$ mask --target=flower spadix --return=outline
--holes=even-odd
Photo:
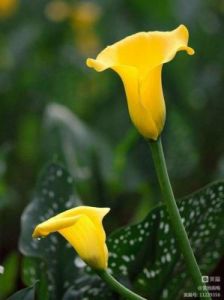
[[[103,217],[109,212],[110,208],[100,208],[85,206],[81,206],[66,211],[55,216],[36,226],[32,236],[35,238],[46,236],[51,233],[55,232],[59,232],[74,248],[80,257],[90,266],[95,269],[106,269],[108,260],[108,252],[107,247],[105,242],[106,238],[105,232],[102,223]]]
[[[127,98],[129,113],[134,124],[143,136],[150,139],[157,140],[164,126],[166,112],[163,94],[161,78],[162,65],[172,60],[178,51],[184,50],[190,55],[194,54],[194,50],[188,46],[188,38],[189,36],[187,28],[183,25],[181,25],[173,31],[159,32],[161,31],[147,32],[140,32],[127,37],[120,41],[112,45],[107,47],[98,55],[96,59],[87,59],[87,66],[91,67],[100,72],[110,68],[119,74],[123,82]]]

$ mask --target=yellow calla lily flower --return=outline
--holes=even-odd
[[[33,238],[42,237],[54,232],[59,232],[74,248],[82,259],[90,266],[95,269],[106,269],[108,261],[108,252],[106,244],[106,237],[102,223],[103,217],[109,212],[110,208],[100,208],[84,206],[80,206],[66,211],[57,215],[38,225],[36,227],[33,233]]]
[[[134,124],[143,136],[150,139],[157,140],[164,126],[166,112],[163,94],[161,78],[162,65],[172,60],[178,51],[184,50],[190,55],[194,55],[194,50],[187,46],[189,34],[187,28],[183,25],[181,25],[173,31],[161,32],[157,31],[151,32],[142,32],[131,35],[116,43],[107,47],[98,55],[96,59],[87,59],[87,65],[99,72],[103,71],[109,68],[113,69],[121,78],[124,85],[127,98],[129,113]]]

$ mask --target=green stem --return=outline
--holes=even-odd
[[[166,163],[162,147],[161,138],[156,141],[150,141],[151,150],[154,163],[157,175],[164,200],[170,217],[170,221],[178,243],[181,251],[185,260],[188,271],[192,278],[194,285],[198,292],[198,286],[202,286],[202,282],[201,280],[202,276],[188,238],[187,233],[183,224],[174,196],[172,188],[170,182],[167,170]],[[203,300],[211,300],[210,296],[204,297],[203,296]],[[204,292],[204,294],[210,295],[207,289]]]
[[[111,275],[109,273],[107,270],[97,270],[96,272],[110,287],[112,289],[119,294],[129,300],[146,300],[146,299],[131,291],[120,283]]]

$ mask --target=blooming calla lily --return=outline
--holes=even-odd
[[[130,116],[134,124],[143,136],[150,139],[157,140],[164,126],[166,112],[163,94],[161,78],[161,73],[163,64],[168,62],[174,58],[175,54],[179,51],[184,50],[190,55],[194,54],[194,50],[187,46],[189,34],[187,28],[183,25],[181,25],[173,31],[162,32],[158,31],[150,32],[142,32],[129,36],[114,44],[105,48],[102,52],[100,52],[96,59],[87,59],[87,66],[91,67],[100,72],[110,68],[117,72],[121,78],[125,88]]]
[[[100,208],[84,206],[81,206],[76,208],[71,209],[59,214],[36,226],[36,227],[33,233],[34,238],[46,236],[51,233],[55,232],[59,232],[74,248],[82,259],[90,266],[95,269],[106,269],[108,260],[108,252],[107,247],[105,241],[106,237],[102,223],[103,217],[109,212],[110,208]]]

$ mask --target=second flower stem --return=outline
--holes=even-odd
[[[198,265],[189,241],[188,236],[182,221],[174,196],[167,170],[166,163],[164,155],[162,145],[160,137],[157,141],[150,141],[151,150],[154,163],[156,171],[163,197],[165,203],[169,214],[171,224],[180,249],[183,255],[188,271],[192,278],[196,289],[198,292],[198,287],[202,286],[202,276]],[[212,300],[207,289],[203,291],[203,300]]]

